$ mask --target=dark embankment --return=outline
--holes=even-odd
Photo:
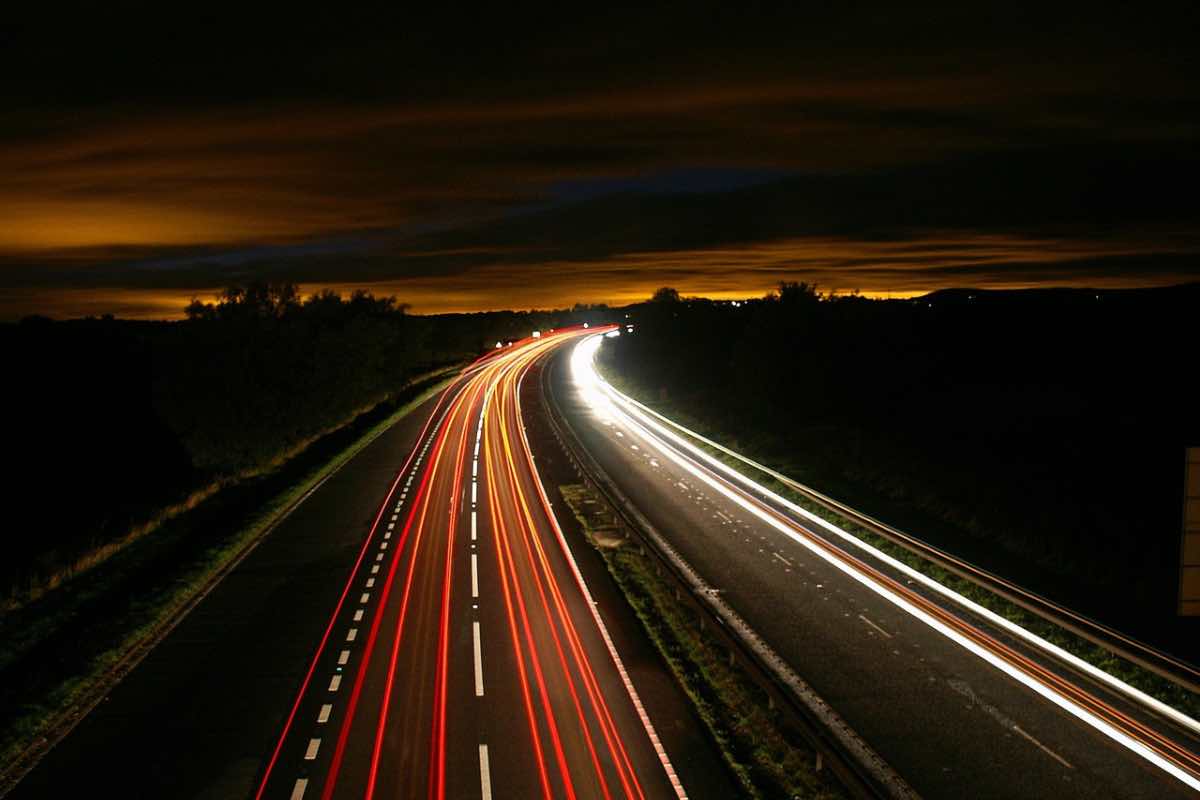
[[[489,342],[529,335],[530,329],[554,325],[566,314],[506,312],[428,317],[410,315],[392,299],[358,293],[346,300],[330,292],[301,299],[292,285],[231,288],[216,304],[195,303],[180,322],[134,322],[107,318],[54,322],[40,317],[0,326],[0,352],[9,377],[4,394],[8,483],[0,577],[0,607],[12,609],[87,570],[178,511],[191,508],[224,487],[274,469],[317,439],[400,392],[413,378],[441,365],[475,357]]]
[[[741,305],[685,300],[661,291],[656,301],[628,310],[637,332],[605,343],[602,367],[613,380],[652,405],[835,497],[1033,589],[1193,661],[1200,660],[1196,622],[1175,617],[1183,480],[1183,446],[1200,443],[1198,376],[1187,355],[1195,348],[1200,286],[1138,291],[940,292],[917,300],[875,301],[857,297],[821,298],[808,286],[786,285],[770,299]]]

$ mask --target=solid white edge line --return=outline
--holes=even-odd
[[[921,621],[1086,724],[1127,748],[1195,790],[1200,791],[1200,780],[1164,758],[1141,742],[1024,673],[999,657],[968,639],[894,593],[825,551],[752,502],[734,493],[731,489],[690,462],[681,454],[657,440],[648,430],[610,402],[611,415],[621,418],[624,424],[693,476],[775,529],[812,552],[835,568]],[[604,383],[596,373],[592,359],[594,347],[584,368],[590,370],[595,382]],[[591,402],[586,388],[583,396]],[[649,420],[652,427],[662,428]],[[679,438],[665,431],[668,437]]]
[[[618,403],[624,405],[640,419],[714,468],[798,514],[956,603],[1105,684],[1196,733],[1200,733],[1200,722],[1101,669],[962,595],[856,537],[820,516],[789,501],[672,433],[637,411],[639,409],[696,439],[725,453],[783,482],[796,483],[783,475],[682,426],[615,389],[596,373],[593,367],[596,385]]]
[[[598,611],[597,606],[586,584],[570,549],[547,496],[529,445],[524,425],[520,425],[521,440],[533,472],[534,482],[559,543],[585,600],[585,604],[598,628],[607,649],[646,733],[676,795],[679,800],[687,800],[687,795],[650,718]],[[516,397],[516,413],[521,417],[520,389],[523,376],[518,382]]]

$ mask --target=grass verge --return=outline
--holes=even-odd
[[[458,368],[447,368],[419,377],[393,399],[350,421],[271,473],[216,493],[186,512],[165,520],[155,534],[134,542],[64,588],[0,618],[0,771],[0,795],[29,764],[25,763],[68,731],[134,664],[260,540],[310,492],[401,419],[450,383]]]
[[[790,487],[699,440],[690,439],[693,444],[728,466],[788,500],[834,524],[843,530],[961,595],[1156,699],[1195,719],[1200,719],[1200,696],[1163,677],[1026,610],[981,586],[949,571],[910,550],[858,525],[844,516],[814,501]],[[663,403],[648,403],[645,393],[616,376],[604,375],[606,379],[621,391],[647,404],[708,438],[718,441],[727,437],[677,408],[665,408]],[[787,465],[774,464],[771,459],[754,453],[742,454],[786,475]]]
[[[566,485],[558,488],[593,545],[601,552],[609,571],[696,710],[729,766],[749,798],[837,798],[843,796],[830,776],[816,770],[816,755],[799,737],[780,724],[779,710],[772,708],[767,695],[730,656],[728,648],[697,623],[696,612],[677,600],[671,586],[655,572],[651,557],[626,544],[612,523],[612,517],[598,497],[583,485]]]

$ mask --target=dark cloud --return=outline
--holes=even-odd
[[[834,269],[866,291],[906,291],[964,281],[1050,282],[1129,279],[1156,283],[1195,276],[1191,266],[1146,232],[1195,231],[1199,109],[1193,8],[1109,9],[937,3],[776,8],[726,3],[667,10],[600,10],[581,20],[498,9],[465,20],[462,9],[341,12],[295,20],[213,10],[187,18],[127,16],[109,6],[67,28],[43,20],[12,21],[0,34],[0,175],[0,312],[8,316],[50,306],[90,309],[125,290],[159,313],[188,293],[258,275],[322,285],[376,285],[411,291],[418,310],[615,299],[670,280],[686,292],[760,290],[766,280],[811,267],[836,284]],[[1079,250],[1092,241],[1100,250],[1071,263],[1023,252],[990,261],[965,243],[999,235]],[[809,254],[753,272],[725,256],[727,248]],[[876,241],[917,243],[913,255],[891,250],[872,272]],[[783,177],[775,182],[696,179],[721,174]],[[945,246],[959,261],[942,264],[936,248]]]

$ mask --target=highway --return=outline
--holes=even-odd
[[[269,757],[255,796],[292,798],[377,797],[665,798],[686,796],[668,756],[600,616],[549,505],[526,438],[519,394],[522,376],[538,360],[586,331],[559,332],[518,343],[474,364],[442,395],[412,456],[379,509]]]
[[[539,454],[540,484],[524,428],[537,435],[541,418],[539,382],[521,379],[542,358],[581,333],[568,331],[517,343],[473,364],[443,392],[390,428],[311,492],[124,680],[20,781],[7,797],[254,798],[391,797],[516,798],[680,798],[726,798],[737,792],[713,745],[594,552],[566,517],[566,533],[550,512],[548,492],[564,478],[562,453]]]
[[[1088,797],[1156,798],[1193,797],[1200,788],[1200,725],[1062,657],[985,610],[964,603],[923,582],[912,570],[857,544],[811,515],[744,479],[694,446],[696,441],[605,384],[595,370],[592,356],[603,340],[595,336],[558,355],[551,367],[549,386],[579,440],[621,490],[677,552],[921,795],[928,798]]]

